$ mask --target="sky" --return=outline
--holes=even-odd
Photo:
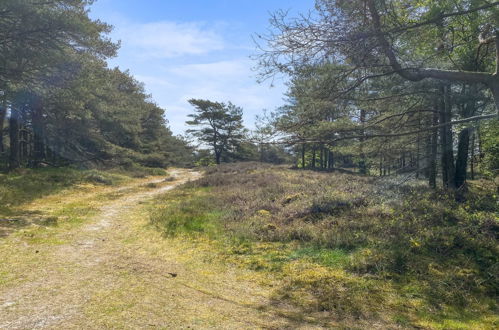
[[[255,33],[264,34],[269,27],[270,13],[280,9],[289,10],[291,15],[308,12],[314,6],[314,0],[136,0],[98,0],[92,5],[90,15],[93,19],[99,19],[115,27],[110,36],[114,41],[121,40],[121,48],[118,57],[109,60],[110,67],[118,66],[121,70],[129,70],[136,79],[144,83],[146,90],[157,104],[166,110],[166,117],[174,134],[184,134],[187,128],[185,122],[193,109],[187,101],[192,98],[199,98],[222,102],[231,102],[243,108],[245,125],[250,128],[254,128],[254,117],[265,109],[272,110],[284,104],[285,82],[281,80],[270,82],[257,83],[255,68],[256,62],[249,57],[257,53],[252,37]]]

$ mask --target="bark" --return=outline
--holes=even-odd
[[[442,156],[442,178],[443,186],[447,188],[455,188],[454,183],[454,178],[455,170],[454,166],[453,143],[452,131],[451,126],[442,126],[440,133]],[[445,123],[450,121],[451,111],[450,88],[448,85],[442,87],[443,97],[441,104],[440,111],[440,122]]]
[[[469,142],[470,128],[464,128],[459,134],[458,150],[457,154],[455,170],[455,176],[454,181],[455,187],[460,188],[466,182],[467,166],[469,147]]]
[[[33,135],[34,160],[34,166],[36,167],[40,166],[41,162],[46,158],[44,140],[43,110],[42,102],[39,98],[34,104],[32,117]]]
[[[334,167],[334,155],[333,151],[329,150],[328,161],[328,167],[329,169],[333,169]]]
[[[305,161],[305,157],[306,147],[304,143],[302,146],[301,156],[302,164],[302,169],[305,169],[306,165]]]
[[[221,153],[217,151],[215,151],[215,156],[216,164],[219,165],[221,164]]]
[[[218,135],[216,126],[210,120],[210,126],[212,127],[213,131],[213,142],[212,142],[214,153],[216,164],[219,165],[221,161],[221,152],[218,147]]]
[[[12,107],[10,116],[9,121],[9,127],[10,145],[9,168],[14,169],[19,168],[20,164],[19,154],[20,150],[19,139],[19,114],[18,110]]]
[[[494,100],[496,107],[496,109],[499,113],[499,83],[494,84],[496,85],[491,86],[491,90]],[[497,80],[499,80],[499,74],[496,73]]]
[[[383,156],[381,155],[380,154],[379,170],[379,175],[380,177],[383,176]]]
[[[7,110],[6,106],[5,101],[4,101],[0,103],[0,153],[3,153],[4,151],[3,135],[4,125]]]
[[[316,167],[316,148],[314,145],[313,149],[312,164],[312,169],[315,169]]]
[[[416,179],[419,179],[420,175],[420,159],[421,139],[421,135],[422,134],[418,133],[417,138],[416,161],[415,159],[416,175]],[[421,130],[421,112],[419,113],[418,122],[418,130]]]
[[[359,173],[362,174],[367,174],[366,160],[366,156],[364,152],[365,131],[364,127],[366,119],[366,112],[363,108],[360,111],[360,121],[362,126],[360,142],[360,154],[359,169]]]
[[[438,129],[434,129],[431,135],[430,140],[430,150],[428,166],[428,183],[431,188],[435,189],[437,185],[436,183],[437,171],[437,163],[438,141]],[[439,114],[434,111],[432,120],[434,127],[438,122],[438,118]]]
[[[321,145],[320,150],[320,159],[319,157],[320,167],[322,169],[324,169],[324,147],[325,146]]]
[[[474,130],[471,134],[472,134],[471,143],[471,148],[470,167],[470,176],[471,180],[474,180],[475,178],[474,164],[475,160],[475,139],[476,135]]]

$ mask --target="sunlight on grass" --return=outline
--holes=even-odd
[[[420,195],[412,195],[411,189],[403,193],[410,202],[396,199],[381,204],[370,197],[371,190],[376,188],[369,179],[341,174],[336,175],[293,171],[256,165],[240,164],[223,166],[210,170],[205,178],[156,200],[150,210],[150,222],[166,236],[178,238],[198,247],[192,253],[225,263],[261,273],[260,283],[273,286],[275,302],[289,301],[306,313],[331,312],[340,324],[349,325],[353,319],[370,320],[405,327],[420,326],[439,329],[462,328],[492,329],[499,319],[494,312],[496,304],[483,293],[486,287],[473,284],[478,280],[473,258],[466,257],[458,268],[455,259],[442,263],[438,248],[446,247],[447,251],[462,251],[454,247],[453,239],[458,239],[472,246],[480,243],[485,263],[492,256],[486,252],[492,245],[487,238],[480,241],[469,240],[463,230],[469,221],[486,223],[490,214],[485,211],[469,213],[471,209],[488,209],[488,190],[462,207],[451,207],[452,201],[440,196],[437,200],[427,191],[414,190]],[[279,279],[278,285],[270,278]]]

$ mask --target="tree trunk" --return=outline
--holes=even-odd
[[[20,147],[20,163],[22,167],[26,166],[28,159],[28,134],[27,127],[23,124],[20,125],[19,135],[20,139],[19,143]]]
[[[5,149],[4,148],[3,137],[4,137],[3,133],[5,120],[7,111],[6,97],[5,94],[2,98],[2,100],[0,102],[0,153],[4,153]]]
[[[496,78],[497,82],[491,86],[490,87],[492,92],[496,107],[496,111],[499,112],[499,80],[497,77],[499,77],[497,71],[496,73]],[[499,52],[499,50],[496,51]]]
[[[328,167],[329,169],[333,169],[334,167],[334,154],[332,150],[329,150],[328,161]]]
[[[383,157],[381,153],[380,155],[379,170],[379,175],[380,177],[383,176]]]
[[[364,151],[364,143],[365,139],[363,136],[365,135],[365,131],[364,126],[366,118],[366,112],[363,108],[360,111],[360,120],[362,127],[360,142],[360,154],[359,169],[359,173],[364,175],[367,174],[366,159],[366,157]]]
[[[316,147],[315,144],[313,148],[312,163],[312,169],[315,169],[316,167]]]
[[[418,133],[417,138],[417,143],[416,158],[415,162],[416,172],[416,179],[419,179],[420,175],[420,159],[421,139],[421,133]],[[421,130],[421,112],[419,112],[418,121],[418,130]]]
[[[430,146],[429,150],[430,152],[428,156],[429,157],[428,166],[428,183],[431,188],[436,189],[437,165],[438,141],[438,129],[434,129],[430,137]],[[439,114],[435,111],[433,114],[432,122],[432,126],[436,126],[438,124]]]
[[[444,188],[455,188],[454,183],[454,175],[455,171],[454,164],[453,148],[452,125],[446,125],[441,127],[440,137],[442,154],[442,180]],[[451,118],[451,109],[450,86],[448,85],[442,87],[444,96],[441,103],[440,112],[440,125],[449,122]]]
[[[46,156],[45,152],[44,137],[43,127],[44,129],[43,120],[43,107],[42,103],[39,98],[35,103],[33,109],[32,118],[33,134],[34,162],[34,166],[36,167],[40,166],[41,162],[45,159]]]
[[[215,156],[216,164],[219,165],[221,164],[221,153],[217,151],[215,151]]]
[[[454,183],[456,188],[460,188],[466,181],[468,155],[469,149],[469,142],[470,128],[464,128],[459,134],[458,150],[457,154],[455,170],[455,174]]]
[[[471,180],[474,180],[475,178],[474,168],[475,156],[475,137],[476,135],[474,129],[472,133],[471,143],[471,147],[470,166],[470,176]]]
[[[320,150],[320,159],[319,157],[320,167],[322,169],[324,169],[324,147],[321,143]]]
[[[9,168],[14,169],[19,168],[20,164],[19,153],[20,149],[19,138],[19,114],[18,110],[12,107],[10,116],[9,121],[9,127],[10,145]]]
[[[301,158],[302,162],[302,169],[305,169],[306,165],[305,160],[306,147],[305,144],[302,144]]]

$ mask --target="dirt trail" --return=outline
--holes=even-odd
[[[122,196],[104,206],[81,226],[55,229],[51,238],[61,242],[52,244],[38,243],[28,243],[18,237],[6,238],[12,254],[19,253],[19,259],[13,256],[5,258],[13,269],[21,269],[29,263],[29,268],[22,274],[18,274],[12,283],[2,286],[2,276],[9,277],[0,271],[0,329],[96,329],[115,328],[142,329],[146,328],[187,329],[310,328],[310,325],[301,325],[279,315],[269,307],[269,289],[258,285],[249,273],[206,263],[201,260],[197,263],[183,257],[189,246],[173,246],[158,233],[147,226],[147,216],[144,205],[148,200],[185,182],[199,177],[200,173],[184,170],[175,170],[169,174],[176,177],[176,181],[169,183],[155,180],[148,190],[133,191],[116,189]]]

